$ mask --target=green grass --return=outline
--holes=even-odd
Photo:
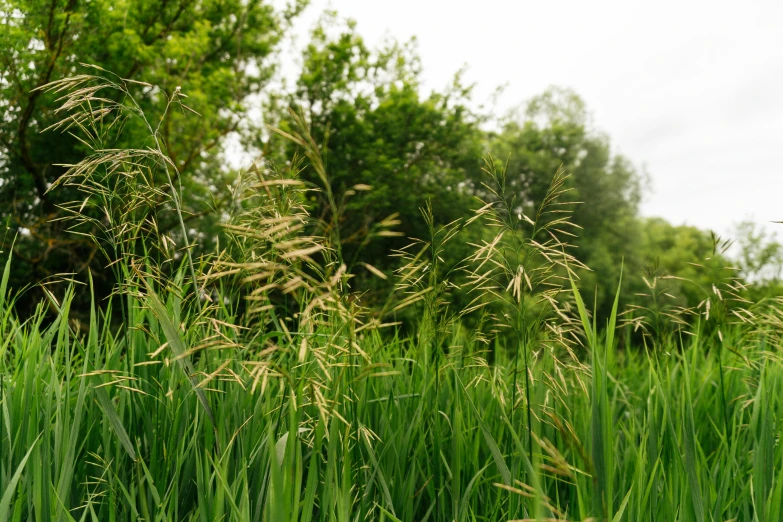
[[[376,331],[357,339],[362,356],[344,350],[341,329],[328,324],[308,334],[275,332],[275,351],[265,356],[231,324],[235,318],[223,307],[209,320],[188,314],[173,291],[159,302],[125,296],[129,327],[125,333],[110,330],[101,312],[93,308],[88,326],[72,321],[68,293],[54,312],[44,310],[20,323],[6,299],[1,326],[3,373],[0,401],[0,519],[7,520],[456,520],[583,519],[636,520],[781,520],[783,484],[779,435],[781,366],[760,338],[739,333],[725,337],[734,350],[722,352],[729,421],[725,426],[715,344],[707,345],[698,337],[686,339],[683,347],[661,346],[653,353],[618,351],[611,341],[588,333],[590,370],[556,371],[546,354],[539,354],[532,367],[533,461],[529,460],[525,415],[508,416],[512,363],[498,344],[495,363],[487,364],[483,344],[477,344],[458,328],[445,344],[440,367],[428,364],[416,339],[381,335]],[[194,360],[191,376],[176,359],[189,350]],[[318,350],[301,351],[303,339]]]
[[[151,186],[163,154],[161,150],[97,151],[62,179],[88,194],[77,207],[76,231],[89,230],[119,283],[113,297],[74,311],[75,281],[41,286],[46,297],[31,318],[19,318],[7,282],[12,266],[9,258],[0,281],[0,521],[363,521],[368,520],[454,522],[514,520],[703,521],[745,520],[763,522],[783,520],[783,452],[778,421],[783,413],[780,303],[736,313],[741,290],[732,280],[717,283],[687,329],[677,322],[662,335],[650,330],[638,347],[615,332],[646,324],[641,314],[618,327],[618,301],[609,317],[591,316],[573,279],[578,264],[558,237],[569,221],[556,202],[566,177],[559,172],[535,220],[514,212],[515,200],[504,192],[505,175],[488,161],[492,187],[475,218],[446,225],[401,252],[395,292],[380,310],[365,310],[351,289],[349,271],[340,255],[339,202],[331,191],[325,167],[302,117],[292,114],[298,130],[285,135],[299,145],[321,179],[332,213],[324,223],[309,216],[296,160],[285,173],[251,170],[248,185],[237,186],[240,210],[226,228],[230,245],[195,264],[183,226],[186,255],[156,229],[154,215],[168,210],[182,217],[176,188]],[[104,112],[93,113],[90,82],[123,92],[123,82],[84,76],[55,85],[81,93],[65,100],[79,110],[62,125],[106,141],[113,130]],[[444,246],[475,220],[493,233],[464,264],[443,267]],[[463,310],[452,310],[450,294],[460,280],[473,299]],[[407,330],[381,322],[410,309]],[[387,234],[392,217],[378,229]],[[730,324],[732,314],[746,322]]]

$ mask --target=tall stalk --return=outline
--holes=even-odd
[[[531,343],[544,340],[546,322],[555,316],[563,316],[558,299],[564,289],[561,283],[569,265],[583,267],[574,257],[567,253],[568,246],[560,237],[571,226],[567,204],[561,201],[569,190],[567,183],[568,176],[559,170],[554,176],[545,198],[534,211],[533,218],[527,216],[528,209],[517,194],[511,194],[507,186],[505,167],[489,158],[484,169],[490,180],[483,184],[480,206],[472,220],[481,220],[488,228],[499,230],[491,240],[483,240],[476,248],[470,259],[469,288],[475,297],[466,310],[487,306],[496,314],[497,326],[511,329],[516,342],[512,372],[512,386],[508,416],[513,427],[517,400],[519,367],[521,358],[524,374],[526,411],[527,459],[533,463],[533,415],[531,374],[534,367],[528,352]],[[556,335],[555,342],[567,344],[566,328]],[[507,434],[506,447],[512,450],[511,434]],[[511,321],[503,319],[507,315]]]

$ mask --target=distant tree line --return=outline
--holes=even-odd
[[[38,89],[53,80],[82,73],[89,63],[129,80],[142,109],[156,127],[182,187],[187,224],[201,253],[212,252],[222,239],[221,225],[237,203],[231,192],[238,174],[225,161],[227,139],[238,139],[265,170],[288,164],[301,152],[295,144],[268,130],[267,125],[290,131],[289,107],[303,115],[320,148],[340,211],[336,219],[353,286],[367,303],[380,302],[391,287],[399,259],[389,254],[406,246],[412,237],[427,240],[429,229],[470,217],[483,188],[485,159],[491,157],[506,168],[509,190],[515,194],[520,215],[532,214],[545,196],[553,176],[560,168],[569,173],[567,199],[575,204],[571,219],[579,232],[572,239],[575,256],[592,270],[581,275],[581,286],[600,311],[607,311],[623,266],[622,299],[627,304],[660,298],[682,307],[696,307],[702,299],[699,288],[708,287],[713,276],[702,262],[734,263],[707,231],[638,215],[646,184],[645,175],[627,158],[613,152],[609,137],[596,130],[584,101],[571,90],[553,87],[491,126],[458,74],[449,88],[424,95],[420,84],[421,68],[414,44],[389,41],[378,49],[369,48],[352,23],[340,24],[334,14],[322,18],[301,56],[301,70],[291,88],[280,83],[281,46],[307,1],[298,0],[279,10],[260,0],[0,0],[0,219],[5,226],[2,249],[15,255],[11,286],[17,289],[66,273],[92,271],[100,295],[108,295],[115,282],[106,266],[113,261],[97,249],[90,230],[69,231],[67,203],[80,198],[75,188],[48,189],[71,165],[92,152],[75,128],[70,134],[46,129],[60,119],[58,96]],[[754,290],[756,298],[778,292],[782,254],[778,243],[747,224],[740,228],[741,240],[736,258],[749,278],[764,283]],[[490,233],[468,226],[449,247],[446,262],[456,264]],[[137,119],[131,119],[107,148],[150,147],[149,133]],[[175,244],[182,244],[168,199],[160,198],[160,208],[148,219]],[[310,211],[327,219],[330,211],[322,193],[310,193]],[[312,182],[316,173],[302,161],[301,179]],[[174,92],[186,93],[187,98],[163,111]],[[430,204],[434,220],[429,226],[419,210]],[[38,301],[34,289],[28,303]]]

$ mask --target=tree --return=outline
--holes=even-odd
[[[709,288],[712,282],[706,261],[712,260],[716,266],[730,266],[728,260],[718,254],[714,256],[715,242],[709,233],[692,226],[683,225],[679,226],[673,225],[661,218],[647,218],[642,221],[641,236],[641,244],[639,250],[639,257],[645,266],[654,267],[656,275],[660,277],[676,276],[666,282],[667,292],[676,304],[682,307],[695,308],[704,298],[703,292],[700,288]]]
[[[736,241],[734,251],[743,278],[750,282],[754,283],[749,289],[750,296],[753,301],[758,301],[764,298],[779,296],[783,290],[783,245],[778,241],[777,234],[757,225],[752,221],[742,221],[735,226],[732,234]]]
[[[329,17],[312,33],[312,40],[304,52],[303,69],[288,103],[303,112],[310,125],[310,132],[321,147],[331,185],[340,203],[339,225],[344,258],[351,269],[360,261],[388,271],[396,267],[396,259],[388,257],[390,252],[407,244],[407,237],[427,239],[430,232],[419,210],[431,201],[435,227],[469,214],[472,199],[465,182],[480,168],[483,148],[479,117],[466,108],[470,90],[461,86],[458,80],[446,91],[423,96],[420,91],[418,59],[412,42],[404,46],[392,41],[378,51],[370,51],[351,23],[340,28]],[[286,141],[284,147],[267,147],[267,159],[283,161],[295,154],[297,147]],[[323,197],[315,197],[315,214],[330,221],[329,207]],[[354,282],[356,288],[368,288],[371,273],[358,268]],[[394,230],[381,226],[392,215],[397,216]],[[314,173],[308,168],[302,174],[305,180],[314,181]],[[288,124],[284,118],[280,124],[285,130]]]
[[[752,221],[743,221],[734,226],[733,235],[736,239],[737,254],[739,265],[742,270],[743,276],[749,280],[765,283],[780,280],[783,273],[783,246],[777,241],[777,234],[757,225]]]
[[[512,113],[505,121],[500,131],[490,138],[490,151],[499,160],[508,162],[507,171],[509,187],[519,194],[520,213],[530,214],[543,200],[553,175],[561,167],[570,174],[568,201],[580,203],[575,206],[572,221],[578,228],[572,242],[577,248],[575,256],[593,270],[583,275],[582,285],[587,294],[596,288],[599,313],[610,307],[622,260],[632,272],[639,268],[638,243],[640,224],[637,217],[644,179],[630,161],[622,156],[612,154],[609,138],[593,130],[584,101],[571,90],[551,88],[528,102],[523,113]],[[625,296],[630,288],[630,281],[624,280]]]
[[[160,121],[158,139],[181,175],[189,219],[196,228],[208,226],[194,221],[222,200],[219,155],[226,136],[240,129],[248,110],[248,97],[260,93],[275,71],[274,55],[281,37],[292,19],[304,6],[305,0],[296,0],[280,11],[264,0],[91,0],[0,0],[0,133],[0,219],[12,228],[4,246],[18,233],[14,254],[24,262],[14,264],[17,281],[35,281],[54,273],[84,269],[95,259],[95,244],[64,233],[64,224],[52,220],[63,216],[59,205],[75,196],[66,190],[47,191],[66,170],[63,164],[75,163],[91,151],[74,135],[43,132],[62,116],[56,113],[57,96],[38,89],[49,82],[81,72],[80,63],[94,64],[123,78],[143,82],[132,84],[142,109],[155,121]],[[118,141],[106,146],[150,147],[150,134],[131,118]],[[174,92],[186,93],[188,106],[197,116],[178,104],[175,111],[163,112]]]

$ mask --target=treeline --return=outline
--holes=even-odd
[[[264,1],[134,1],[12,0],[0,4],[0,49],[0,219],[7,224],[2,250],[12,249],[15,258],[11,286],[18,289],[75,272],[81,281],[90,269],[99,295],[107,296],[117,283],[111,246],[100,240],[108,220],[78,186],[50,187],[82,158],[100,150],[157,147],[149,135],[155,134],[176,175],[169,180],[160,169],[148,169],[151,209],[140,221],[133,208],[126,217],[143,222],[177,249],[186,244],[168,194],[169,182],[181,189],[185,226],[197,254],[212,253],[225,239],[223,226],[245,201],[236,196],[243,178],[286,170],[317,186],[318,173],[300,146],[285,135],[292,131],[293,114],[304,119],[322,157],[332,192],[310,190],[301,199],[312,215],[339,228],[341,254],[353,276],[351,285],[366,305],[381,304],[392,287],[401,252],[414,237],[426,242],[438,227],[469,218],[488,193],[486,169],[503,169],[507,195],[521,222],[536,215],[557,172],[568,173],[560,203],[573,204],[569,230],[573,256],[592,270],[583,271],[580,284],[586,296],[604,315],[612,305],[613,291],[623,269],[621,301],[652,316],[678,321],[687,309],[698,309],[720,281],[733,281],[740,296],[758,299],[779,290],[781,247],[746,224],[738,254],[731,259],[723,242],[706,231],[639,216],[639,205],[646,187],[646,176],[631,160],[614,152],[609,138],[594,127],[584,100],[568,89],[550,88],[513,113],[494,121],[471,99],[471,89],[458,74],[448,88],[425,95],[420,86],[421,70],[414,43],[389,41],[376,50],[367,45],[353,23],[340,23],[335,15],[324,15],[301,55],[301,69],[292,86],[280,81],[281,48],[307,2],[294,0],[281,10]],[[130,117],[106,127],[77,123],[66,129],[49,127],[62,119],[60,93],[39,88],[62,77],[95,74],[126,79],[141,118]],[[443,252],[443,265],[455,267],[495,231],[465,226]],[[240,173],[228,166],[226,144],[237,141],[258,160],[251,171]],[[103,91],[93,110],[130,102],[118,91],[115,98]],[[748,291],[731,267],[739,263],[760,285]],[[41,296],[37,289],[23,295],[18,306],[32,308]],[[451,296],[465,306],[471,297],[456,289]],[[76,223],[67,217],[84,216]]]

